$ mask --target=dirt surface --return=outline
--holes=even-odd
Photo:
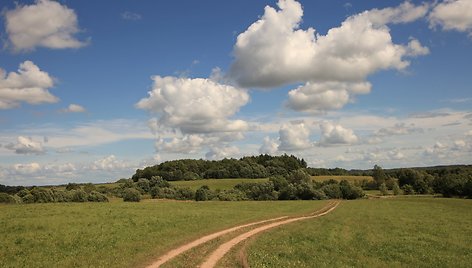
[[[222,257],[228,252],[236,245],[241,242],[257,234],[275,227],[301,220],[310,219],[326,215],[335,209],[339,205],[340,201],[335,201],[329,203],[326,207],[310,215],[292,218],[287,219],[278,221],[261,226],[242,234],[219,246],[199,268],[213,268]]]
[[[265,223],[284,219],[289,218],[286,216],[281,217],[260,221],[237,226],[230,228],[214,233],[205,236],[191,242],[183,245],[170,251],[163,255],[156,261],[148,266],[146,268],[155,268],[159,267],[171,259],[181,254],[186,251],[205,243],[213,239],[217,238],[226,234],[243,228]]]
[[[257,234],[272,228],[282,225],[301,220],[319,217],[327,214],[336,208],[340,201],[331,201],[323,208],[311,214],[303,216],[290,218],[287,216],[279,217],[237,226],[204,236],[198,239],[174,249],[161,256],[153,263],[147,266],[147,268],[157,268],[177,256],[193,248],[203,244],[209,241],[240,229],[256,225],[262,225],[242,234],[219,246],[200,267],[205,268],[213,268],[219,260],[233,247],[239,243]]]

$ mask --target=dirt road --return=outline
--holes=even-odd
[[[209,267],[213,267],[232,247],[256,234],[278,226],[296,221],[319,217],[325,215],[335,209],[340,202],[341,201],[331,201],[323,208],[309,215],[291,218],[287,216],[270,219],[237,226],[204,236],[198,239],[174,249],[161,256],[158,260],[146,267],[149,268],[157,268],[177,256],[193,248],[203,244],[209,241],[234,231],[244,228],[256,225],[263,225],[252,230],[242,234],[223,244],[214,251],[210,256],[200,267],[206,268]]]

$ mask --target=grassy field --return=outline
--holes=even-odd
[[[263,234],[249,243],[247,250],[251,267],[398,267],[470,267],[472,256],[472,200],[432,198],[398,198],[388,199],[345,201],[332,213],[319,219],[295,223]]]
[[[353,182],[365,180],[367,180],[369,181],[374,179],[370,176],[348,176],[350,175],[344,176],[327,175],[325,176],[312,176],[313,181],[319,181],[319,182],[332,179],[339,181],[344,180],[346,180],[353,183]]]
[[[218,189],[222,190],[231,189],[236,185],[240,183],[247,182],[265,182],[269,180],[267,178],[255,179],[251,179],[239,178],[237,179],[208,179],[188,181],[171,181],[170,183],[175,186],[182,187],[188,187],[194,190],[199,188],[204,185],[208,185],[210,189],[214,190]]]
[[[322,206],[327,201],[267,202],[258,201],[232,202],[186,202],[149,200],[139,203],[125,203],[114,199],[109,203],[62,203],[44,204],[0,205],[0,267],[132,267],[141,266],[169,249],[206,234],[242,223],[278,216],[311,212]]]

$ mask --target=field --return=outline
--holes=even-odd
[[[327,201],[267,202],[258,201],[232,202],[187,202],[147,200],[140,203],[125,203],[119,200],[114,200],[109,203],[64,203],[9,205],[0,205],[0,267],[133,267],[140,266],[169,249],[205,234],[243,223],[283,215],[290,215],[310,212],[323,205]]]
[[[472,252],[472,200],[432,198],[398,198],[394,199],[345,201],[330,215],[311,221],[304,221],[285,226],[275,231],[263,234],[248,244],[247,251],[251,267],[330,267],[401,267],[470,267]]]
[[[170,183],[175,186],[182,187],[188,187],[194,190],[199,188],[204,185],[208,185],[210,189],[215,190],[217,189],[222,190],[232,189],[236,185],[240,183],[246,182],[265,182],[269,180],[267,178],[255,179],[246,179],[242,178],[240,179],[208,179],[188,181],[171,181]]]
[[[339,181],[344,180],[346,180],[353,183],[357,181],[367,180],[370,181],[374,179],[370,176],[352,176],[348,175],[342,176],[327,175],[325,176],[312,176],[313,181],[318,181],[320,182],[332,179]]]

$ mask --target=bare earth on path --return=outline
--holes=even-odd
[[[279,217],[237,226],[204,236],[198,239],[174,249],[161,256],[158,260],[146,267],[149,268],[157,268],[177,256],[189,250],[216,238],[220,237],[231,232],[233,232],[246,227],[268,223],[243,234],[223,244],[214,251],[201,267],[212,267],[234,246],[240,242],[258,233],[277,226],[300,220],[322,216],[334,210],[339,203],[339,201],[333,201],[335,202],[330,202],[323,208],[313,213],[306,216],[302,216],[293,218],[289,218],[288,216]]]
[[[242,234],[219,246],[210,256],[199,268],[213,268],[221,258],[235,246],[239,243],[259,233],[278,226],[302,220],[314,218],[326,215],[335,209],[339,205],[340,201],[336,201],[331,203],[326,207],[317,212],[310,215],[286,219],[261,226]]]

